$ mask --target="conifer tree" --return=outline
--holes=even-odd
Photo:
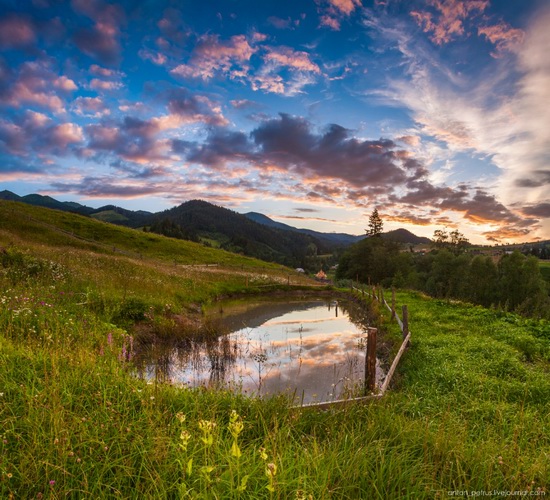
[[[383,228],[383,222],[380,216],[379,216],[377,208],[374,209],[369,218],[369,228],[366,230],[368,235],[373,236],[380,236],[382,232]]]

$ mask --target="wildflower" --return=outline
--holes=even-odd
[[[201,439],[205,445],[209,446],[213,444],[213,431],[216,426],[216,423],[212,421],[200,420],[198,424],[200,429],[203,433],[203,437]]]
[[[272,494],[275,490],[275,476],[277,472],[277,467],[275,463],[270,462],[266,466],[265,473],[268,478],[269,482],[269,483],[266,487]]]
[[[238,445],[238,436],[242,431],[244,427],[242,420],[235,410],[232,410],[230,417],[230,421],[228,425],[228,429],[233,437],[233,443],[231,449],[231,455],[237,458],[239,458],[242,454]]]
[[[273,477],[276,475],[277,471],[277,467],[275,463],[270,462],[270,463],[267,464],[266,469],[266,475],[269,477]]]
[[[8,480],[9,478],[10,480],[13,476],[13,474],[11,473],[7,473]]]
[[[183,424],[185,422],[186,416],[182,412],[178,412],[177,414],[176,412],[176,417],[179,421],[179,422]]]
[[[264,461],[266,461],[268,457],[268,456],[264,447],[261,447],[259,450],[260,458]]]
[[[188,431],[184,430],[180,433],[180,448],[184,451],[186,451],[191,437],[191,435]]]
[[[50,480],[49,483],[50,486],[54,486],[55,484],[55,480]]]

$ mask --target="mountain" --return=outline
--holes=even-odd
[[[394,230],[382,234],[382,238],[390,239],[399,243],[416,245],[419,244],[428,244],[432,243],[432,239],[425,237],[420,237],[409,231],[405,229],[402,228]]]
[[[21,197],[16,194],[12,192],[7,190],[2,190],[4,191],[0,191],[0,199],[10,201],[21,201]]]
[[[327,246],[331,247],[338,246],[348,246],[359,241],[365,237],[364,235],[357,236],[344,233],[327,233],[306,229],[297,228],[283,223],[277,222],[266,216],[260,213],[254,212],[243,214],[248,218],[254,221],[267,226],[288,231],[292,231],[297,232],[311,236],[322,242]]]
[[[275,261],[286,265],[295,266],[302,265],[304,260],[308,253],[329,251],[323,243],[312,236],[261,224],[239,213],[199,200],[193,200],[184,203],[177,207],[155,214],[152,230],[157,226],[162,225],[171,231],[180,230],[188,235],[217,241],[222,248],[269,261]]]
[[[357,236],[343,233],[326,233],[305,229],[301,229],[275,221],[260,213],[251,212],[244,215],[200,200],[192,200],[166,211],[157,213],[127,210],[113,205],[107,205],[96,209],[74,202],[61,202],[48,196],[33,194],[21,197],[10,191],[0,191],[0,199],[14,201],[86,215],[97,220],[134,228],[144,227],[153,232],[176,238],[196,241],[246,255],[295,267],[318,267],[320,263],[316,260],[318,255],[332,254],[339,248],[347,247],[365,238],[364,235]],[[402,228],[383,235],[400,242],[410,244],[428,243],[430,239],[420,238]]]
[[[155,214],[147,211],[134,211],[125,209],[112,205],[107,205],[93,210],[88,214],[93,218],[115,224],[122,225],[133,228],[138,228],[150,224]]]
[[[11,201],[16,201],[36,206],[78,213],[84,215],[88,215],[95,210],[75,202],[61,202],[49,196],[45,196],[37,194],[31,194],[23,196],[22,197],[8,190],[0,191],[0,199]]]

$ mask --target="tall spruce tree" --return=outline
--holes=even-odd
[[[378,212],[377,208],[374,209],[369,218],[368,230],[366,230],[367,234],[371,236],[375,236],[379,237],[381,235],[383,228],[383,222]]]

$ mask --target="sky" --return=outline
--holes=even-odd
[[[545,0],[214,0],[210,1],[0,0],[0,187],[22,195],[37,193],[94,207],[111,204],[134,210],[161,211],[197,198],[243,213],[257,211],[286,224],[328,232],[365,233],[372,210],[377,207],[386,231],[400,227],[430,238],[436,229],[459,230],[474,243],[490,244],[550,239],[550,4]]]

